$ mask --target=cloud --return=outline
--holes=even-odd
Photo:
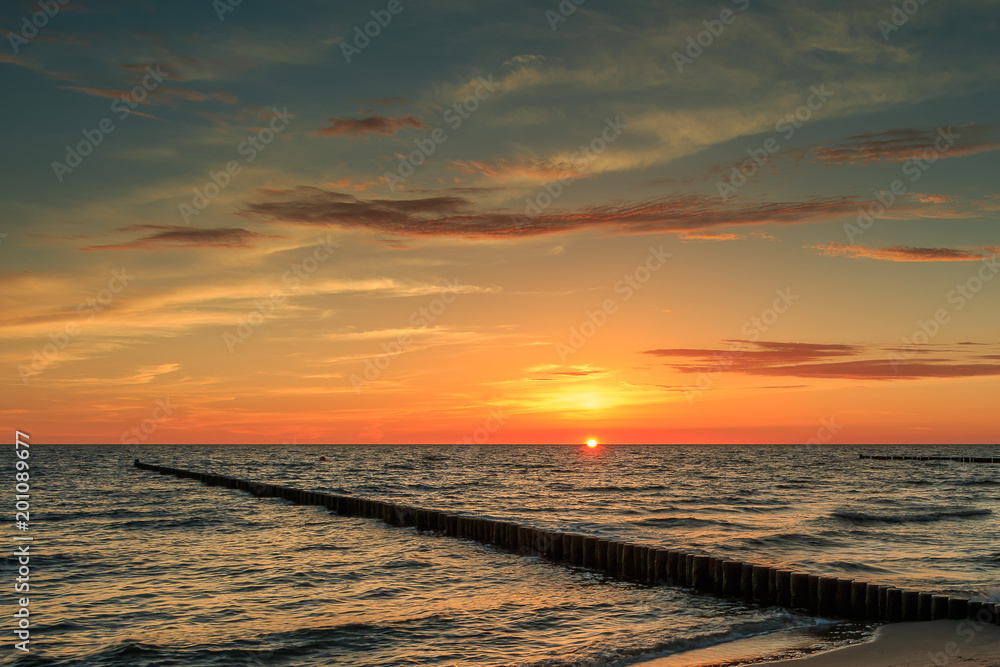
[[[105,89],[80,86],[61,86],[61,88],[68,90],[72,90],[96,97],[117,99],[129,95],[129,91],[122,91],[110,89]],[[141,100],[134,100],[138,104],[142,104],[149,105],[153,102],[147,97]]]
[[[689,186],[712,180],[728,181],[734,169],[748,178],[756,178],[765,173],[775,177],[788,169],[800,169],[803,163],[826,165],[854,165],[884,161],[901,162],[923,158],[929,150],[939,158],[962,157],[1000,149],[1000,132],[997,127],[977,124],[969,124],[934,128],[903,128],[886,130],[882,132],[858,135],[815,145],[807,149],[787,148],[770,155],[762,165],[745,156],[735,160],[712,164],[706,167],[703,173],[690,176],[639,181],[638,186]],[[911,198],[922,203],[941,204],[954,202],[952,197],[945,195],[909,193]],[[952,145],[946,140],[950,136],[955,140]],[[943,149],[938,151],[935,142]]]
[[[210,93],[205,93],[187,88],[172,87],[162,84],[151,90],[148,90],[146,95],[142,100],[133,98],[130,90],[123,91],[82,86],[60,86],[64,89],[77,91],[95,97],[115,99],[134,99],[135,103],[147,105],[160,104],[173,106],[176,100],[203,102],[212,100],[234,105],[239,102],[237,97],[225,91]]]
[[[132,377],[118,379],[117,382],[121,384],[143,384],[148,383],[155,379],[156,377],[174,372],[180,368],[180,365],[176,363],[168,363],[155,366],[143,367],[138,370]]]
[[[336,181],[326,183],[326,186],[339,189],[344,188],[350,188],[357,191],[365,191],[379,186],[381,182],[377,181],[360,182],[347,178],[343,178]]]
[[[550,381],[562,378],[584,378],[596,375],[607,375],[609,372],[602,368],[595,367],[589,364],[563,366],[552,364],[542,364],[524,369],[528,374],[537,376],[530,379],[534,381]]]
[[[829,143],[812,147],[809,152],[812,159],[824,164],[858,164],[883,161],[902,162],[920,158],[929,150],[942,158],[966,156],[1000,149],[1000,137],[995,126],[975,124],[935,128],[898,128],[876,133],[857,135]],[[955,144],[949,145],[949,136],[953,138]]]
[[[128,249],[154,250],[160,247],[174,248],[179,247],[249,248],[247,240],[262,238],[282,238],[264,235],[241,228],[221,228],[199,229],[175,225],[132,225],[115,231],[151,230],[155,232],[126,243],[118,244],[90,246],[80,249],[84,251],[119,250]]]
[[[849,356],[861,353],[865,349],[856,345],[770,342],[752,342],[740,339],[726,341],[731,345],[726,351],[697,348],[674,348],[649,350],[643,353],[656,356],[673,357],[686,357],[713,360],[737,356],[747,364],[799,363],[832,357]]]
[[[649,350],[644,353],[660,357],[694,359],[699,363],[671,363],[671,367],[680,373],[732,372],[755,376],[839,379],[879,380],[936,378],[956,378],[1000,375],[1000,363],[974,363],[950,354],[946,348],[938,346],[921,346],[901,351],[897,348],[876,349],[855,345],[732,341],[729,349],[712,349],[684,348]],[[913,361],[908,359],[918,352],[933,352],[939,356]],[[873,357],[873,353],[881,353],[880,357]],[[861,357],[849,359],[843,357]]]
[[[429,126],[410,114],[395,118],[387,117],[376,114],[368,117],[359,119],[343,118],[331,118],[327,120],[333,124],[329,127],[317,130],[317,134],[324,137],[344,136],[361,137],[371,134],[392,135],[406,127],[410,127],[429,131]]]
[[[521,66],[519,67],[529,66],[535,64],[539,64],[545,61],[545,56],[530,54],[526,54],[524,55],[517,55],[507,60],[502,64],[505,66]]]
[[[848,197],[815,198],[796,202],[725,203],[706,195],[686,195],[633,203],[617,203],[536,216],[532,218],[516,217],[502,210],[478,210],[470,200],[457,196],[440,196],[403,200],[381,199],[361,199],[351,195],[309,186],[302,186],[288,190],[263,190],[266,200],[247,204],[240,214],[276,222],[314,226],[329,226],[411,236],[506,237],[532,236],[594,228],[624,233],[684,233],[716,227],[773,224],[797,224],[830,220],[856,213],[858,200]]]
[[[450,166],[466,174],[486,176],[500,182],[512,182],[545,183],[565,178],[579,178],[584,174],[585,167],[566,162],[555,162],[547,160],[521,160],[517,161],[502,159],[494,161],[454,160],[449,161]]]
[[[698,232],[686,232],[678,237],[684,240],[703,241],[723,241],[749,239],[770,240],[774,240],[775,237],[769,234],[761,232],[751,232],[743,234],[738,233]]]
[[[935,378],[958,378],[1000,375],[1000,364],[987,364],[955,363],[945,359],[935,359],[917,362],[895,361],[885,358],[814,364],[804,364],[792,367],[781,367],[765,368],[745,372],[758,375],[879,380]]]
[[[806,247],[819,250],[821,254],[829,256],[845,256],[853,258],[865,258],[896,262],[932,262],[977,261],[987,259],[1000,253],[1000,247],[989,246],[972,250],[966,250],[946,248],[927,248],[900,246],[895,246],[883,248],[872,248],[831,242]]]
[[[933,194],[925,194],[909,193],[913,196],[917,198],[920,203],[952,203],[955,199],[952,197],[947,195]]]

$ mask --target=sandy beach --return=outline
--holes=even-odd
[[[873,641],[803,658],[772,661],[762,660],[760,664],[794,667],[936,667],[1000,667],[1000,626],[985,626],[972,621],[936,621],[887,625],[878,629]],[[732,650],[739,641],[730,646],[689,652],[642,663],[642,667],[717,667],[734,664]]]

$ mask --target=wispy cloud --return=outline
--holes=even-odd
[[[325,137],[347,136],[352,137],[365,137],[371,134],[392,135],[407,127],[424,130],[431,128],[411,114],[395,118],[375,114],[371,116],[359,119],[345,118],[329,118],[330,126],[316,131],[318,135]]]
[[[586,171],[579,166],[568,162],[557,162],[545,160],[513,160],[502,159],[491,161],[459,160],[450,160],[449,165],[465,174],[480,175],[502,182],[520,181],[532,183],[544,183],[567,177],[578,178]]]
[[[119,232],[149,230],[155,232],[125,243],[89,246],[80,249],[86,251],[123,250],[128,249],[151,250],[166,248],[244,248],[249,247],[248,241],[255,239],[278,238],[282,237],[264,235],[241,228],[221,228],[199,229],[176,225],[132,225],[115,230]]]
[[[197,102],[216,101],[228,104],[235,104],[239,102],[238,98],[234,95],[225,91],[208,93],[186,88],[161,85],[151,90],[148,90],[145,98],[141,100],[135,99],[136,103],[147,105],[159,104],[172,105],[178,100]],[[65,89],[77,91],[91,96],[114,99],[127,98],[132,99],[130,91],[96,88],[81,86],[61,86]]]
[[[942,128],[904,128],[892,129],[881,132],[857,135],[812,147],[808,153],[811,158],[821,163],[832,164],[858,164],[882,161],[903,162],[923,157],[929,151],[939,157],[960,157],[1000,149],[1000,137],[997,126],[968,124]],[[942,137],[947,138],[953,135],[954,144],[940,142]]]
[[[351,195],[308,186],[292,189],[265,191],[266,200],[248,204],[240,214],[282,223],[316,226],[330,226],[412,236],[510,237],[531,236],[595,228],[625,233],[684,233],[716,227],[773,224],[797,224],[830,220],[857,213],[858,200],[848,197],[815,198],[796,202],[745,202],[728,204],[710,196],[686,195],[633,203],[618,203],[536,216],[529,220],[513,217],[508,211],[479,209],[470,200],[454,195],[403,200],[377,199],[366,200]]]
[[[983,357],[968,359],[941,346],[924,346],[908,349],[906,353],[926,352],[938,355],[914,361],[902,361],[888,356],[894,349],[882,349],[856,345],[768,342],[731,341],[736,344],[727,349],[683,348],[649,350],[644,353],[660,357],[697,360],[697,363],[671,363],[671,368],[682,373],[701,373],[708,368],[756,376],[873,380],[937,378],[956,378],[1000,375],[1000,363],[978,363]]]
[[[728,358],[737,353],[744,363],[755,364],[799,363],[832,357],[850,356],[864,352],[864,347],[844,344],[822,344],[791,342],[752,342],[745,340],[732,340],[727,342],[732,344],[727,351],[698,348],[671,348],[647,350],[645,354],[666,357],[683,357],[710,360],[717,358]]]
[[[818,250],[821,254],[831,256],[844,256],[854,258],[864,258],[896,262],[935,262],[978,261],[994,256],[1000,252],[1000,247],[990,246],[969,250],[946,248],[933,248],[898,246],[875,248],[831,242],[806,247]]]

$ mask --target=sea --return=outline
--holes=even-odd
[[[982,446],[450,446],[288,445],[78,446],[31,445],[30,518],[26,531],[13,527],[14,456],[4,457],[10,515],[4,563],[6,666],[296,666],[457,665],[541,667],[624,666],[662,658],[683,666],[688,655],[714,655],[714,664],[749,664],[777,655],[794,656],[869,639],[874,626],[821,620],[784,610],[721,599],[667,586],[653,587],[607,579],[601,574],[474,543],[304,506],[136,469],[135,460],[339,494],[348,494],[695,552],[931,592],[1000,601],[1000,465],[951,462],[859,460],[859,454],[1000,456],[1000,447]],[[29,598],[29,652],[14,648],[18,597]],[[30,591],[15,593],[17,547],[30,541]]]

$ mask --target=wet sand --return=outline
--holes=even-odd
[[[679,654],[642,663],[642,667],[717,667],[740,664],[763,664],[786,667],[959,667],[1000,667],[1000,626],[986,625],[971,621],[942,621],[885,625],[878,629],[872,641],[802,658],[773,660],[748,658],[750,654],[743,652],[744,659],[734,659],[734,650],[739,650],[740,642],[704,650]],[[749,642],[742,648],[750,648]]]

